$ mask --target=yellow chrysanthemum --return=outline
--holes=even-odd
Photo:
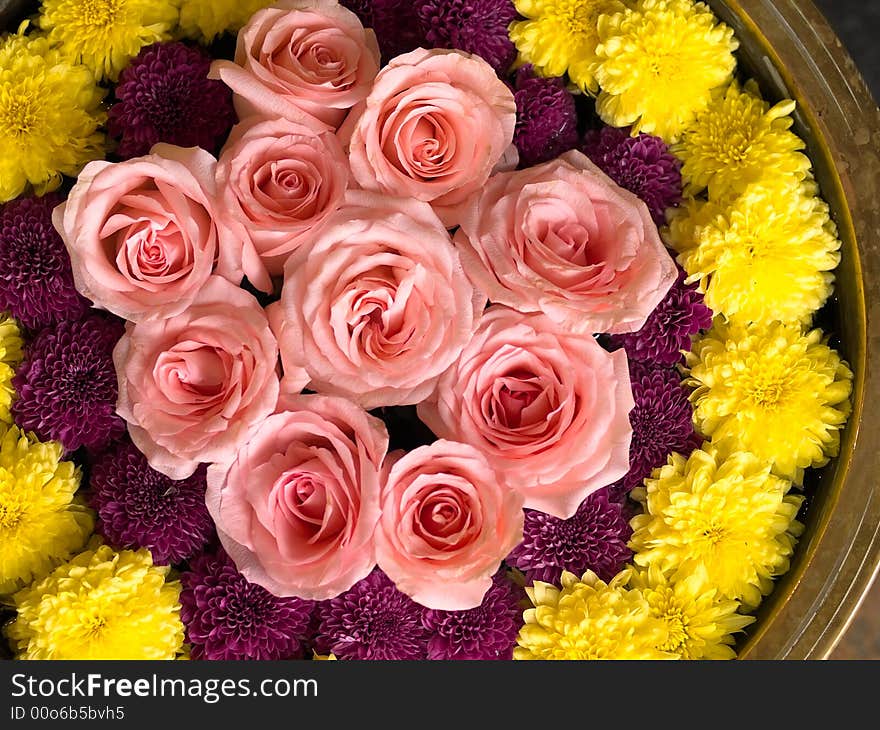
[[[651,615],[649,604],[639,592],[627,590],[624,586],[629,579],[629,571],[624,571],[607,584],[589,571],[581,578],[564,571],[561,580],[562,588],[538,581],[526,589],[534,607],[524,612],[525,623],[518,636],[518,645],[514,650],[514,658],[520,660],[653,659],[670,659],[678,657],[655,648],[667,641],[666,626]]]
[[[700,430],[719,446],[731,451],[745,450],[772,464],[774,473],[800,484],[805,468],[822,466],[838,453],[840,434],[849,414],[853,374],[837,353],[825,344],[823,333],[817,329],[804,335],[798,325],[749,326],[723,323],[719,320],[710,332],[697,340],[687,358],[689,373],[687,384],[695,388],[691,396],[695,407],[694,420]]]
[[[599,89],[594,75],[597,62],[596,50],[599,40],[597,24],[601,15],[620,13],[626,7],[618,0],[515,0],[516,9],[527,19],[511,23],[509,34],[520,55],[520,62],[531,63],[542,76],[559,77],[567,73],[572,81],[586,91],[595,92]]]
[[[323,655],[316,653],[318,652],[313,651],[313,660],[320,661],[334,661],[338,659],[332,652],[327,655]]]
[[[87,162],[104,157],[104,135],[98,130],[107,118],[100,105],[106,92],[96,86],[93,75],[83,66],[68,65],[44,37],[24,37],[25,22],[17,33],[0,42],[0,203],[18,197],[30,183],[39,195],[55,189],[61,184],[62,175],[76,176]]]
[[[217,36],[227,32],[236,32],[243,27],[254,13],[273,4],[274,0],[181,0],[179,25],[182,36],[210,44]]]
[[[6,630],[21,659],[173,659],[183,646],[184,632],[179,615],[179,582],[166,582],[169,566],[154,566],[147,549],[115,551],[108,546],[95,543],[89,549],[57,568],[43,580],[15,594],[13,598],[18,615]]]
[[[178,20],[177,0],[43,0],[39,23],[40,27],[47,32],[50,40],[58,44],[62,53],[74,62],[83,64],[93,72],[98,79],[116,81],[120,73],[144,46],[171,39],[171,32]]]
[[[678,260],[687,272],[689,282],[699,281],[707,305],[716,313],[744,322],[768,323],[773,321],[806,322],[825,302],[831,293],[834,279],[832,272],[840,262],[840,243],[826,203],[816,196],[816,185],[811,182],[798,185],[778,181],[770,185],[752,185],[740,196],[728,204],[690,202],[672,214],[668,238],[671,246],[679,253]]]
[[[634,517],[630,523],[634,531],[630,544],[636,565],[647,567],[655,566],[665,573],[692,573],[704,566],[709,583],[725,598],[741,601],[746,608],[752,609],[771,591],[773,578],[787,572],[796,540],[804,528],[795,518],[804,498],[789,494],[790,482],[772,474],[769,465],[748,452],[736,452],[723,459],[715,447],[707,443],[686,459],[680,454],[671,454],[668,464],[657,470],[634,495],[645,503],[645,513]]]
[[[758,182],[767,183],[775,177],[789,177],[799,183],[806,178],[811,165],[809,159],[798,151],[806,146],[799,137],[790,131],[795,102],[788,99],[772,107],[761,98],[757,85],[749,81],[742,90],[735,81],[722,93],[718,93],[707,109],[697,115],[695,122],[685,131],[680,143],[671,149],[683,162],[682,173],[687,192],[695,195],[708,188],[709,198],[719,201],[726,196],[741,194],[749,184]]]
[[[730,27],[718,22],[708,5],[690,0],[639,0],[634,7],[616,15],[600,17],[598,24],[599,45],[596,50],[598,61],[595,74],[601,90],[596,109],[605,122],[616,127],[632,125],[634,134],[638,132],[652,133],[674,143],[681,133],[710,102],[713,89],[730,83],[736,63],[733,53],[739,46]]]
[[[58,564],[83,547],[94,526],[93,514],[74,496],[80,484],[80,470],[70,461],[61,461],[64,451],[58,442],[39,443],[35,437],[22,434],[16,426],[0,425],[0,595],[12,593],[33,580],[42,578]]]
[[[736,601],[722,598],[709,582],[705,567],[701,565],[692,573],[687,575],[678,574],[670,580],[655,565],[646,570],[634,571],[629,585],[633,589],[639,590],[649,605],[652,615],[666,624],[668,635],[666,642],[656,648],[664,651],[674,653],[687,660],[727,660],[736,658],[736,654],[732,647],[735,642],[733,634],[740,631],[755,621],[753,617],[737,613],[740,604]]]
[[[10,407],[14,397],[14,391],[12,380],[15,375],[16,369],[23,359],[23,341],[16,321],[6,313],[0,313],[0,423],[11,423]]]

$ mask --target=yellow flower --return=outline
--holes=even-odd
[[[178,21],[178,10],[175,0],[43,0],[39,26],[48,33],[50,41],[58,44],[62,53],[73,62],[82,63],[93,72],[98,79],[116,81],[120,73],[144,46],[171,39],[170,31]]]
[[[671,149],[683,162],[682,175],[690,194],[697,194],[708,187],[709,198],[721,201],[725,196],[741,194],[750,183],[770,181],[774,177],[790,176],[796,183],[806,179],[811,164],[808,158],[798,151],[805,148],[804,142],[790,131],[793,121],[790,115],[795,110],[795,101],[787,100],[772,107],[761,98],[757,85],[753,82],[746,83],[744,90],[734,81],[723,94],[719,93],[707,109],[698,114],[696,120],[684,133],[680,143]]]
[[[634,7],[612,16],[600,17],[598,24],[599,45],[596,50],[598,62],[595,75],[601,89],[596,109],[605,122],[616,127],[633,126],[633,134],[640,132],[652,133],[674,143],[681,133],[710,102],[713,89],[730,82],[736,63],[733,53],[738,47],[732,29],[718,21],[707,5],[689,0],[639,0]]]
[[[751,184],[741,196],[726,205],[691,202],[672,214],[668,237],[670,245],[679,253],[678,260],[687,272],[689,282],[699,281],[707,304],[714,312],[739,321],[765,323],[774,321],[805,322],[823,305],[831,293],[834,278],[831,272],[840,262],[840,243],[826,203],[816,196],[817,187],[811,182],[798,185],[779,181],[769,185]]]
[[[634,492],[634,496],[645,502],[645,513],[630,520],[634,532],[630,544],[636,565],[658,568],[665,573],[691,573],[704,567],[708,581],[722,597],[740,601],[749,609],[754,609],[771,590],[773,578],[787,572],[796,540],[804,528],[795,518],[804,498],[788,494],[791,483],[770,473],[770,466],[747,452],[736,452],[723,459],[715,447],[707,443],[686,459],[680,454],[671,454],[668,464],[654,471],[653,477],[645,480],[645,488]]]
[[[18,197],[30,183],[39,195],[55,189],[61,184],[62,175],[76,176],[87,162],[104,157],[104,135],[98,130],[107,117],[100,107],[105,92],[96,86],[93,75],[84,66],[72,66],[63,61],[59,52],[51,47],[45,38],[23,36],[28,23],[23,23],[17,35],[12,35],[0,43],[0,203]]]
[[[520,53],[520,63],[525,62],[531,63],[539,73],[545,76],[558,77],[567,72],[572,81],[586,91],[596,92],[598,88],[594,73],[597,61],[596,50],[598,42],[598,20],[604,14],[613,14],[625,10],[624,4],[618,0],[515,0],[516,10],[527,19],[513,22],[508,34]]]
[[[521,660],[543,659],[566,660],[607,659],[673,659],[678,657],[655,648],[667,642],[667,632],[664,623],[652,616],[648,602],[638,591],[630,591],[624,588],[630,574],[625,569],[608,584],[589,571],[580,578],[566,571],[561,578],[562,588],[538,581],[526,590],[535,607],[524,612],[525,625],[520,630],[513,658]]]
[[[334,661],[338,659],[332,652],[327,655],[323,655],[316,653],[318,652],[313,651],[313,660],[320,661]]]
[[[173,659],[183,646],[184,632],[179,615],[179,582],[166,582],[168,566],[155,566],[147,549],[116,551],[95,541],[89,549],[59,567],[43,580],[15,594],[13,598],[18,615],[6,630],[21,659]]]
[[[61,562],[83,547],[93,528],[93,513],[75,497],[81,478],[80,470],[71,462],[61,460],[64,448],[57,442],[40,443],[31,435],[23,435],[16,426],[0,425],[0,595],[12,593],[35,579],[40,579]]]
[[[735,601],[718,597],[718,591],[709,583],[705,567],[701,565],[689,575],[678,574],[670,580],[655,565],[648,569],[634,571],[629,585],[633,589],[639,590],[649,605],[652,615],[666,624],[668,635],[666,642],[656,648],[664,651],[674,653],[687,660],[726,660],[735,658],[736,654],[732,647],[735,641],[732,635],[754,622],[755,618],[737,613],[739,604]]]
[[[805,468],[825,465],[839,450],[840,431],[849,416],[853,374],[837,353],[826,345],[821,330],[813,330],[804,336],[798,325],[749,326],[718,321],[710,332],[695,342],[692,352],[687,355],[689,374],[687,384],[695,388],[691,396],[695,407],[694,420],[700,430],[719,446],[731,451],[744,450],[771,464],[775,473],[799,484]]]
[[[18,326],[15,320],[6,313],[0,313],[0,423],[11,423],[10,407],[15,395],[12,381],[15,375],[16,369],[23,359],[23,343]]]
[[[236,32],[243,27],[254,13],[273,4],[273,0],[182,0],[180,11],[179,28],[184,37],[195,39],[203,43],[209,43],[225,32]]]

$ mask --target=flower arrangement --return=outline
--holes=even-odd
[[[19,658],[280,659],[728,659],[797,548],[805,478],[836,455],[849,409],[853,374],[813,319],[832,294],[841,245],[791,120],[795,102],[764,100],[755,81],[738,76],[734,32],[695,0],[280,0],[151,2],[44,0],[37,15],[0,40],[0,527],[0,600],[9,609],[4,641]]]

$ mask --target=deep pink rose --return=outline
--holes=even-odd
[[[523,314],[498,305],[488,308],[476,333],[456,364],[441,377],[433,396],[418,406],[418,415],[438,437],[468,443],[484,454],[502,482],[523,494],[526,506],[563,518],[571,517],[587,495],[616,481],[627,472],[632,431],[628,416],[634,405],[625,351],[605,352],[592,337],[565,333],[541,314]]]
[[[206,501],[223,545],[245,577],[279,596],[294,596],[317,600],[333,598],[369,574],[375,565],[374,533],[380,510],[380,470],[389,443],[384,424],[345,399],[315,395],[293,396],[281,396],[278,412],[265,419],[229,464],[208,467]]]
[[[568,330],[584,333],[625,333],[639,330],[678,277],[674,262],[667,252],[645,204],[634,195],[618,186],[582,154],[574,151],[545,164],[515,172],[496,174],[462,211],[461,227],[455,238],[469,276],[490,300],[526,312],[542,312]]]
[[[382,492],[382,515],[376,536],[378,565],[400,590],[428,608],[443,610],[466,610],[480,605],[502,560],[521,541],[523,526],[522,495],[501,484],[483,454],[471,446],[451,441],[440,440],[400,456],[386,471]]]
[[[205,150],[160,144],[154,146],[150,155],[116,163],[93,161],[83,169],[66,202],[55,209],[52,221],[65,242],[71,261],[77,289],[101,308],[134,322],[149,316],[172,316],[186,309],[212,274],[219,249],[236,245],[230,232],[216,223],[214,179],[216,160]]]
[[[256,12],[238,34],[234,63],[222,60],[213,61],[210,77],[220,79],[232,89],[235,108],[240,119],[255,115],[264,118],[283,117],[320,128],[335,130],[343,122],[349,110],[366,97],[379,70],[380,54],[373,30],[365,30],[357,16],[334,0],[282,0],[271,7]]]
[[[260,422],[274,410],[280,392],[277,372],[278,348],[264,312],[252,295],[220,277],[211,277],[185,312],[167,319],[150,319],[130,325],[112,353],[120,386],[117,411],[128,423],[129,435],[155,469],[177,480],[191,475],[200,463],[227,462]]]
[[[486,298],[477,294],[464,273],[445,227],[426,203],[361,191],[348,191],[344,206],[330,217],[314,241],[297,249],[287,261],[281,299],[284,329],[279,344],[285,364],[304,368],[311,377],[310,389],[325,393],[346,396],[366,408],[419,403],[432,389],[438,376],[455,361],[475,329]]]
[[[510,152],[516,118],[516,107],[513,94],[483,59],[457,51],[419,49],[394,59],[380,72],[366,101],[355,110],[340,132],[341,139],[348,142],[352,173],[361,187],[396,196],[411,197],[430,203],[447,226],[457,225],[458,206],[485,184],[496,165],[516,166],[515,158],[505,156]]]
[[[217,167],[217,188],[220,201],[219,214],[226,227],[236,231],[241,247],[231,247],[221,252],[220,271],[232,280],[240,280],[244,275],[257,289],[272,292],[272,277],[280,277],[288,255],[313,236],[326,218],[338,208],[348,185],[349,169],[346,156],[336,136],[330,132],[315,132],[312,128],[281,118],[265,121],[252,119],[235,126],[220,156]]]

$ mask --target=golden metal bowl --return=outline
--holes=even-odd
[[[823,196],[830,204],[844,248],[829,325],[839,339],[834,343],[850,363],[855,374],[852,416],[843,434],[840,453],[819,475],[812,491],[805,530],[789,570],[760,609],[757,623],[739,649],[742,659],[827,659],[844,633],[869,588],[880,563],[880,414],[864,401],[872,393],[880,397],[880,375],[876,367],[880,357],[880,113],[854,63],[818,9],[808,0],[707,0],[714,11],[734,29],[740,41],[740,69],[758,79],[764,93],[773,99],[792,98],[798,102],[795,131],[805,140]]]

